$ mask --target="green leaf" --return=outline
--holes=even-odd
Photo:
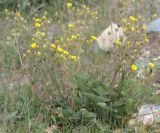
[[[110,108],[107,104],[106,106],[106,103],[100,102],[99,101],[96,105],[103,109],[108,110],[110,110]]]
[[[73,110],[69,109],[63,109],[63,115],[67,117],[71,117],[75,112]]]
[[[13,112],[9,114],[8,115],[6,118],[7,119],[11,119],[15,117],[17,113],[17,111]]]
[[[96,117],[96,114],[91,112],[90,112],[84,108],[83,109],[79,109],[81,110],[79,111],[84,118],[92,118]]]
[[[106,107],[106,103],[100,102],[98,102],[97,105],[102,108],[105,109]]]
[[[89,80],[89,76],[87,75],[79,75],[77,76],[78,75],[74,76],[73,80],[77,85],[79,88],[83,88],[83,87],[87,85],[85,84],[87,84]]]
[[[109,102],[111,100],[104,97],[101,96],[97,96],[93,94],[82,92],[81,93],[81,94],[89,98],[93,101],[98,102]]]
[[[74,113],[71,117],[67,117],[71,120],[80,120],[81,118],[81,114],[78,112]]]
[[[115,102],[114,103],[114,107],[119,107],[125,105],[125,98],[122,98],[120,99]]]
[[[114,132],[110,130],[110,125],[106,124],[98,123],[96,125],[101,132],[113,133]]]
[[[54,104],[57,106],[59,106],[63,108],[63,109],[67,109],[70,108],[68,104],[65,100],[61,99],[56,99],[55,101],[54,99]]]
[[[102,88],[104,87],[98,86],[98,88],[94,88],[93,90],[96,94],[101,96],[105,96],[107,93],[106,89]]]
[[[125,111],[129,112],[133,109],[132,108],[134,101],[131,99],[127,99],[125,103]]]

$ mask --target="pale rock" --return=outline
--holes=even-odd
[[[118,41],[120,37],[120,36],[124,36],[122,27],[118,27],[118,25],[114,23],[113,22],[110,26],[105,29],[97,39],[98,44],[99,48],[104,49],[102,50],[108,51],[114,47],[114,42]]]

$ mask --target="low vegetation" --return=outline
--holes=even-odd
[[[142,65],[143,73],[138,73],[141,69],[137,63],[140,57],[143,57],[145,52],[144,47],[150,44],[152,40],[148,40],[147,27],[145,23],[156,17],[156,13],[151,13],[154,15],[145,17],[143,14],[135,13],[128,13],[129,1],[123,0],[119,2],[117,10],[120,10],[120,16],[115,18],[110,18],[109,12],[103,5],[111,2],[101,1],[77,1],[47,0],[36,2],[27,0],[23,3],[18,1],[12,2],[2,0],[0,4],[3,8],[1,15],[2,17],[0,24],[1,34],[0,47],[0,132],[18,132],[16,133],[33,132],[37,133],[44,132],[50,133],[53,132],[68,133],[77,132],[81,133],[108,132],[121,132],[125,133],[132,132],[152,132],[156,131],[156,127],[152,126],[144,126],[143,124],[133,125],[128,122],[138,113],[138,108],[144,103],[158,103],[160,100],[157,96],[153,95],[153,85],[158,69],[157,64],[160,58],[158,57],[149,60],[146,65]],[[112,41],[112,48],[107,51],[103,49],[98,48],[97,38],[108,24],[113,20],[121,25],[113,31],[118,34],[119,29],[122,29],[122,33],[117,40]],[[132,4],[137,4],[134,0]]]

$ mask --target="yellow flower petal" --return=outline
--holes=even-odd
[[[41,26],[41,24],[39,23],[35,23],[35,27],[38,28],[42,27]]]
[[[131,70],[134,71],[136,71],[138,69],[136,65],[134,64],[131,65]]]
[[[38,46],[36,43],[32,43],[31,46],[31,48],[35,49],[39,47]]]
[[[70,2],[67,3],[67,8],[70,8],[74,5]]]

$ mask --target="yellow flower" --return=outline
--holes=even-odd
[[[130,21],[135,22],[138,20],[133,16],[130,16]]]
[[[73,39],[77,39],[77,36],[76,35],[72,35],[71,38]]]
[[[135,27],[131,27],[131,31],[134,32],[135,32]]]
[[[149,63],[149,67],[152,68],[156,67],[155,66],[155,64],[151,63]]]
[[[140,45],[141,43],[138,41],[136,41],[136,45]]]
[[[42,27],[41,26],[41,24],[39,23],[35,23],[35,27],[38,28]]]
[[[143,25],[142,28],[145,32],[147,30],[147,26],[145,25]]]
[[[70,2],[67,3],[67,8],[70,8],[74,5]]]
[[[34,36],[38,36],[40,33],[38,30],[34,35]]]
[[[133,43],[131,41],[127,41],[127,45],[131,45]]]
[[[64,55],[68,55],[70,53],[68,51],[64,50],[63,53]]]
[[[149,39],[145,38],[144,41],[145,43],[149,43]]]
[[[62,53],[63,51],[63,50],[59,45],[57,48],[57,52]]]
[[[48,17],[45,16],[43,16],[42,19],[44,20]]]
[[[47,39],[44,39],[44,42],[47,42]]]
[[[150,70],[148,67],[146,70],[149,74]]]
[[[44,43],[43,48],[46,48],[46,45]]]
[[[40,18],[35,18],[35,22],[39,23],[41,20]]]
[[[122,42],[118,41],[117,41],[114,43],[118,46],[121,46],[122,44]]]
[[[154,17],[152,18],[157,18],[159,16],[156,14],[151,15]]]
[[[128,21],[124,18],[123,17],[122,21],[124,24]]]
[[[52,49],[56,48],[56,45],[52,43],[51,46]]]
[[[45,37],[45,33],[43,31],[41,34],[42,37]]]
[[[141,21],[142,17],[141,14],[140,16],[139,14],[138,19],[140,19]]]
[[[151,18],[147,18],[147,21],[150,22],[151,20]]]
[[[38,46],[36,43],[32,43],[31,46],[34,50],[35,49],[39,47]]]
[[[70,23],[69,25],[68,23],[68,28],[73,28],[74,26],[74,25]]]
[[[35,38],[30,39],[35,42]]]
[[[131,70],[134,71],[136,71],[138,69],[136,65],[134,64],[131,65]]]
[[[77,56],[70,56],[70,59],[75,60],[75,61],[79,59],[79,57]]]
[[[91,38],[93,41],[97,40],[97,37],[95,36],[91,36]]]

